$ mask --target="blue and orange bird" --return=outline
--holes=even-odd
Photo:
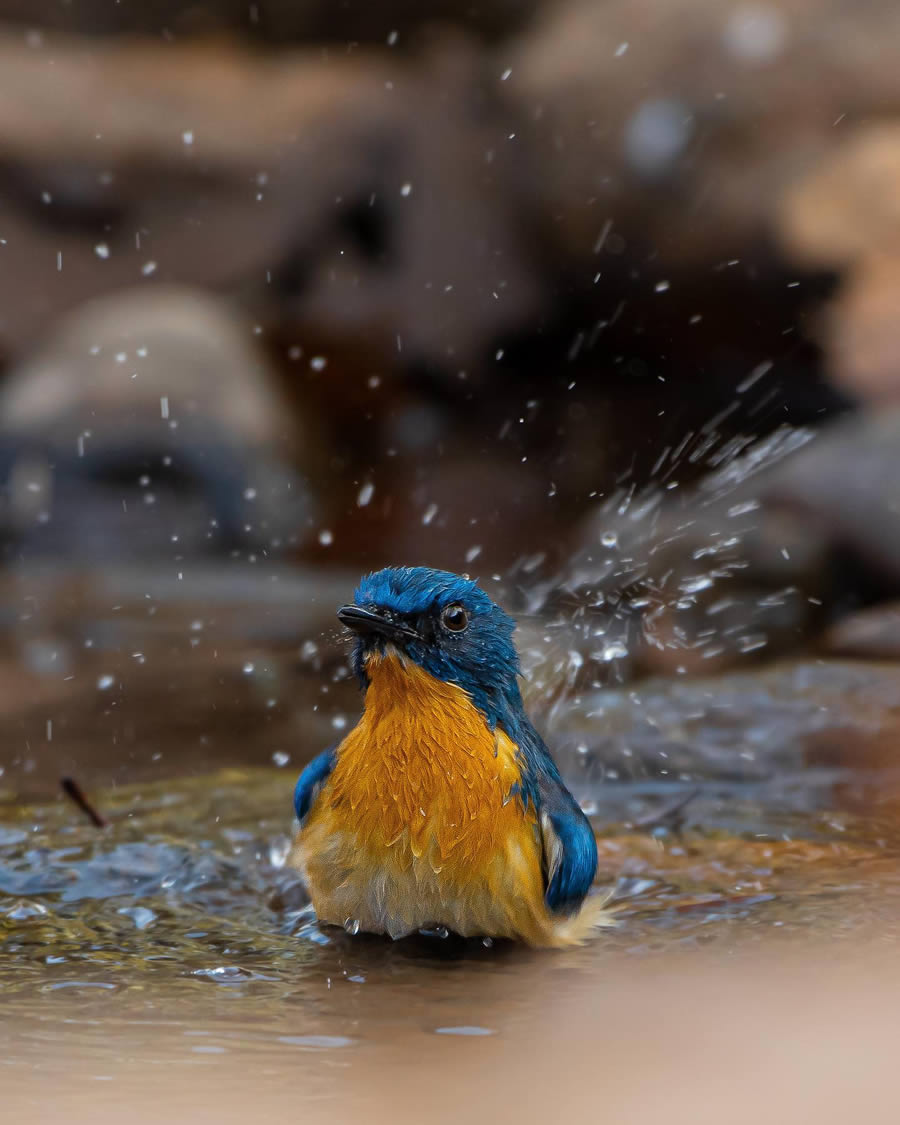
[[[448,572],[419,567],[383,569],[361,580],[353,603],[338,610],[338,619],[356,635],[352,664],[366,692],[362,719],[339,745],[319,755],[303,770],[295,789],[295,810],[300,824],[292,860],[303,871],[319,921],[398,938],[440,925],[460,935],[517,939],[540,948],[578,944],[596,927],[610,923],[601,896],[587,897],[597,869],[597,846],[590,824],[563,782],[550,753],[525,712],[518,684],[519,664],[513,641],[514,621],[471,580]]]

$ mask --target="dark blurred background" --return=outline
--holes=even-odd
[[[723,4],[715,0],[511,0],[413,2],[0,0],[0,535],[4,576],[0,786],[45,789],[68,766],[106,781],[229,759],[301,763],[347,722],[352,701],[332,612],[365,568],[417,562],[473,573],[520,615],[533,700],[547,715],[562,694],[653,675],[703,675],[809,649],[892,658],[900,648],[900,396],[900,8],[887,1],[816,0]]]

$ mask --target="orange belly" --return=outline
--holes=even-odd
[[[459,934],[519,938],[537,944],[549,944],[555,924],[543,902],[542,847],[533,807],[526,807],[514,788],[521,779],[515,746],[502,730],[493,731],[462,689],[436,679],[399,655],[389,655],[368,667],[370,679],[364,716],[338,749],[335,767],[313,806],[297,838],[294,861],[304,870],[316,912],[322,921],[399,938],[423,927],[443,924]]]

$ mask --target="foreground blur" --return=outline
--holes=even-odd
[[[676,1123],[755,1125],[772,1117],[838,1124],[857,1114],[874,1124],[896,1120],[892,1066],[895,1022],[884,1003],[885,985],[896,973],[896,958],[882,949],[865,950],[837,969],[832,949],[819,947],[803,956],[762,954],[699,962],[695,956],[670,957],[648,966],[630,959],[610,964],[588,993],[577,973],[544,961],[482,977],[482,1002],[452,1000],[446,972],[426,1000],[412,992],[406,998],[407,1017],[382,1038],[291,1035],[297,1013],[270,1024],[249,1013],[238,1023],[232,1002],[206,999],[174,1013],[160,992],[155,1012],[136,999],[123,998],[114,1016],[81,995],[59,1005],[68,1015],[65,1031],[27,1019],[17,1027],[12,1065],[4,1073],[4,1103],[9,1110],[34,1122],[106,1123],[120,1120],[123,1106],[138,1125],[158,1121],[161,1114],[194,1122],[241,1122],[252,1116],[297,1114],[309,1122],[363,1119],[374,1122],[458,1121],[462,1114],[479,1121],[504,1120],[512,1091],[525,1091],[516,1118],[530,1124],[569,1115],[582,1121],[601,1117],[642,1125],[664,1119]],[[376,1000],[367,1000],[366,987],[337,981],[327,1003],[353,1010],[363,1026]],[[99,1042],[86,1025],[93,1018],[115,1025],[115,1044]],[[461,1025],[473,1018],[487,1018],[489,1035]],[[435,1033],[455,1025],[463,1034]]]

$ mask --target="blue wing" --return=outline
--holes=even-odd
[[[537,784],[539,822],[544,852],[545,902],[551,911],[565,914],[577,911],[594,881],[598,862],[597,846],[593,830],[587,818],[567,789],[555,769],[543,772]]]
[[[589,891],[596,874],[598,859],[596,840],[589,821],[565,785],[549,750],[523,710],[519,709],[504,724],[507,734],[518,748],[522,776],[519,792],[526,807],[531,803],[536,811],[543,853],[544,897],[548,909],[554,913],[571,914],[578,910]]]
[[[333,747],[321,753],[309,762],[302,772],[297,782],[294,793],[294,806],[296,815],[301,825],[333,768],[336,760],[336,749]]]

